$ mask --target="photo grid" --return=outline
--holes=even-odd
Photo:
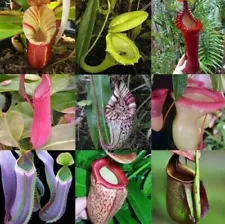
[[[225,32],[225,3],[220,0],[80,0],[0,0],[0,201],[0,223],[5,224],[77,223],[84,224],[225,224],[224,210],[225,162],[225,94]]]

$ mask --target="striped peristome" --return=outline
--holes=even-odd
[[[101,136],[100,141],[102,147],[106,150],[111,150],[120,148],[126,141],[128,138],[131,132],[133,124],[134,117],[136,110],[136,106],[135,99],[129,90],[123,82],[118,82],[115,87],[113,94],[110,99],[105,109],[105,117],[109,128],[110,134],[110,143],[106,144]]]
[[[28,60],[32,68],[37,69],[41,69],[45,67],[48,63],[51,55],[52,41],[54,38],[56,31],[56,19],[53,10],[44,5],[39,7],[33,6],[26,10],[23,16],[23,30],[25,35],[29,42],[28,45]]]
[[[122,120],[127,120],[133,118],[134,115],[136,110],[136,106],[135,99],[129,90],[125,85],[123,82],[121,82],[116,84],[115,89],[111,98],[106,106],[105,112],[105,116],[107,120],[113,120],[117,119]]]

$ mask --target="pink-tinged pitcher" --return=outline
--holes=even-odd
[[[50,90],[51,82],[49,77],[46,73],[42,76],[42,80],[40,84],[36,90],[33,96],[33,101],[34,115],[31,132],[31,142],[33,146],[34,149],[40,149],[47,141],[50,136],[51,132],[51,118],[50,97]]]
[[[35,91],[31,102],[26,93],[25,87],[24,84],[25,75],[20,75],[20,93],[28,103],[30,103],[33,108],[34,112],[33,120],[30,137],[30,140],[34,149],[39,149],[46,143],[50,136],[51,132],[51,106],[50,100],[51,86],[51,82],[49,76],[50,75],[45,74],[41,76],[43,77],[41,82]]]

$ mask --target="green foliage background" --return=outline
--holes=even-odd
[[[178,60],[184,53],[184,45],[181,32],[176,28],[174,23],[177,12],[182,9],[182,4],[174,0],[160,0],[162,1],[152,0],[152,55],[151,59],[152,63],[152,74],[172,74],[176,66]],[[224,50],[225,16],[225,2],[222,0],[190,0],[189,5],[192,12],[195,17],[201,20],[203,27],[200,33],[199,55],[200,65],[200,69],[202,73],[220,73],[222,65]]]
[[[120,223],[121,224],[151,224],[151,164],[151,158],[149,155],[148,151],[138,151],[137,153],[138,155],[136,159],[133,163],[129,164],[118,164],[122,169],[125,173],[129,180],[128,187],[127,185],[128,194],[127,198],[119,211],[115,216],[109,223],[114,224]],[[90,186],[90,182],[91,166],[92,162],[99,158],[103,158],[105,154],[103,150],[77,150],[75,153],[75,165],[76,163],[75,174],[76,179],[75,188],[75,197],[83,197],[87,196]],[[84,223],[88,223],[88,221],[81,221],[80,224]],[[123,150],[122,153],[127,152]],[[118,151],[121,153],[121,150]]]
[[[224,197],[225,175],[225,151],[205,151],[201,153],[200,164],[200,178],[203,182],[207,193],[209,204],[209,212],[205,218],[198,222],[198,224],[210,224],[214,223],[219,224],[223,224],[225,220],[224,215]],[[166,206],[166,167],[169,159],[173,154],[169,151],[152,151],[152,179],[153,185],[152,192],[153,214],[153,218],[152,223],[163,224],[177,224],[171,220],[167,213]],[[194,164],[188,161],[188,166],[194,169]],[[184,158],[180,160],[184,163]]]

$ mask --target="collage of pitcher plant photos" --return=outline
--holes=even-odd
[[[0,206],[0,224],[42,224],[47,223],[70,224],[225,224],[225,61],[225,0],[0,0]]]

